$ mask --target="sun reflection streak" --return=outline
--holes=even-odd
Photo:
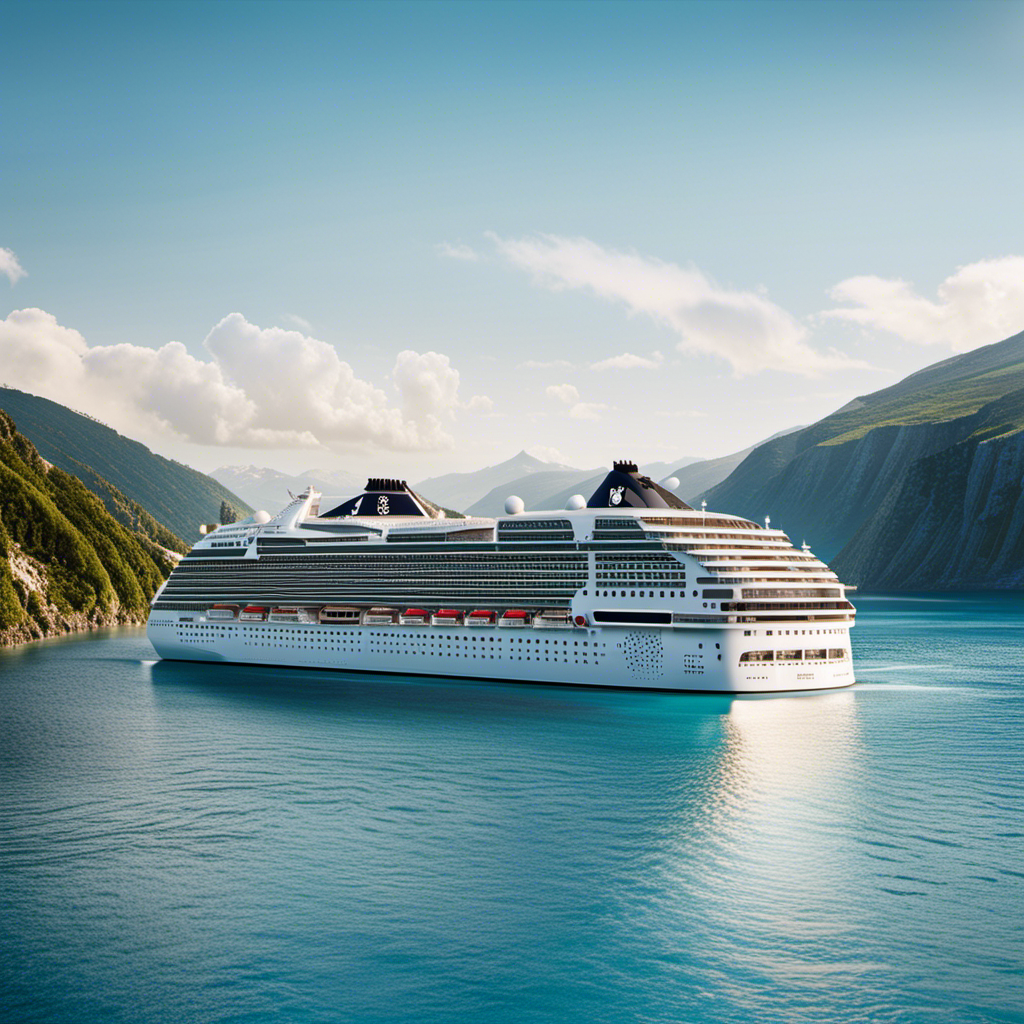
[[[699,811],[690,804],[688,817],[663,855],[667,897],[659,912],[665,916],[658,931],[674,956],[684,953],[679,934],[687,934],[685,952],[691,957],[697,944],[711,985],[729,984],[732,997],[757,1009],[758,992],[771,985],[784,985],[800,992],[810,1007],[815,1001],[815,984],[825,974],[859,977],[879,969],[879,965],[858,959],[848,942],[862,920],[849,883],[853,872],[850,837],[856,833],[863,751],[855,693],[847,691],[812,696],[734,700],[721,721],[723,744],[714,760]],[[682,917],[691,922],[688,932],[678,928]]]

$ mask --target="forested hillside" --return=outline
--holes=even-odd
[[[0,645],[101,625],[145,621],[149,601],[173,565],[157,543],[121,524],[108,513],[102,501],[77,478],[44,461],[7,414],[0,409]]]
[[[0,408],[8,413],[45,460],[80,478],[102,499],[108,511],[128,526],[129,522],[164,546],[183,551],[197,540],[199,524],[217,522],[223,500],[245,516],[253,511],[242,499],[210,477],[180,463],[158,456],[140,443],[123,436],[101,423],[49,400],[6,387],[0,391]],[[155,527],[159,526],[174,534],[180,541],[173,544]]]

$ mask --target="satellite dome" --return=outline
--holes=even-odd
[[[252,517],[253,522],[260,525],[268,523],[271,518],[270,514],[264,510],[258,510]]]
[[[566,510],[575,511],[586,507],[586,498],[580,494],[573,494],[568,500],[566,506]]]
[[[680,481],[678,477],[674,476],[671,476],[662,481],[662,486],[671,491],[676,491],[680,485]]]
[[[504,504],[505,512],[509,515],[517,515],[522,514],[525,510],[525,503],[518,495],[512,495],[507,497]]]

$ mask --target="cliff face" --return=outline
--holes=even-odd
[[[911,464],[904,479],[895,486],[835,560],[833,566],[842,579],[868,588],[886,590],[1024,588],[1024,432],[985,441],[973,438]]]
[[[811,427],[760,446],[724,481],[706,494],[710,507],[760,520],[767,514],[798,541],[806,539],[845,581],[869,589],[910,590],[1024,587],[1024,439],[1024,334],[934,365],[881,392],[862,397]]]
[[[965,424],[954,424],[891,426],[876,428],[861,439],[842,444],[809,446],[786,461],[777,452],[763,453],[762,457],[743,467],[708,494],[709,506],[759,521],[769,514],[775,527],[793,531],[796,539],[808,541],[820,557],[829,562],[868,518],[912,462],[959,441],[969,429]]]
[[[108,513],[100,499],[75,477],[44,461],[29,441],[18,433],[11,418],[0,410],[0,645],[101,625],[145,621],[149,601],[172,567],[164,551],[146,537],[125,527]]]

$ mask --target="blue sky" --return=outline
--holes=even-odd
[[[828,411],[934,361],[1024,329],[1024,204],[1021,200],[1024,5],[999,3],[403,4],[10,4],[0,5],[0,32],[6,40],[0,119],[0,274],[0,379],[79,407],[199,468],[246,461],[295,471],[313,465],[417,477],[494,462],[531,446],[577,465],[722,454]]]

